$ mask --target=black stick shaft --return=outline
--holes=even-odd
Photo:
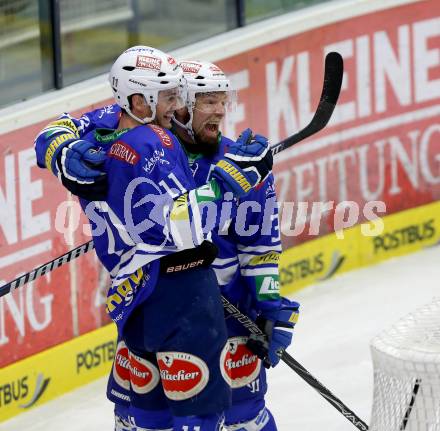
[[[302,130],[271,147],[271,150],[274,155],[290,147],[324,128],[330,119],[336,105],[339,95],[341,87],[343,74],[343,61],[341,55],[335,52],[330,52],[326,57],[325,61],[324,80],[323,87],[319,103],[316,111],[310,123]],[[90,241],[49,262],[0,287],[0,297],[38,277],[49,272],[58,267],[93,249],[93,241]]]
[[[287,138],[275,145],[271,148],[273,156],[284,150],[290,147],[323,129],[328,123],[333,113],[341,90],[343,75],[343,60],[340,54],[336,52],[330,52],[326,57],[325,62],[324,79],[322,91],[318,106],[312,119],[307,126],[295,134]]]
[[[405,430],[412,410],[414,405],[419,388],[421,383],[421,379],[416,379],[413,389],[411,399],[406,411],[400,427],[399,430]]]
[[[25,274],[4,285],[0,286],[0,297],[5,295],[18,288],[36,279],[41,276],[50,272],[59,267],[88,252],[94,248],[93,240],[92,240],[71,250],[65,254],[49,262],[44,264]]]
[[[297,361],[291,356],[287,352],[283,351],[280,356],[281,360],[284,362],[293,370],[305,381],[311,386],[357,428],[362,431],[366,431],[369,429],[367,424],[361,419],[337,397],[313,376]],[[225,311],[232,317],[238,320],[251,333],[259,335],[263,335],[263,333],[256,323],[247,316],[240,312],[240,310],[230,303],[226,298],[222,296],[222,301]]]
[[[348,407],[338,398],[303,367],[300,363],[284,351],[281,356],[281,359],[305,381],[311,386],[334,407],[349,421],[357,428],[360,430],[365,431],[369,429],[368,425],[361,419]]]

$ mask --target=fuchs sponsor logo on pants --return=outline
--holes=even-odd
[[[192,397],[200,393],[205,387],[209,380],[209,370],[205,362],[200,358],[194,355],[182,352],[158,352],[157,359],[163,388],[167,397],[172,400],[184,400]]]
[[[255,354],[254,354],[246,347],[247,337],[233,337],[228,339],[227,343],[224,348],[220,359],[221,371],[224,378],[231,386],[233,388],[240,388],[245,386],[255,380],[259,375],[261,366],[261,362]]]
[[[145,394],[151,391],[156,387],[160,380],[159,371],[153,363],[130,352],[129,354],[130,364],[130,381],[132,389],[135,393],[141,394]]]
[[[122,340],[118,345],[113,367],[113,376],[117,384],[126,390],[132,389],[135,393],[142,394],[146,394],[155,388],[160,381],[159,371],[153,363],[130,352],[124,342]]]
[[[123,340],[118,343],[113,366],[113,376],[117,384],[126,390],[130,390],[130,366],[129,351]]]

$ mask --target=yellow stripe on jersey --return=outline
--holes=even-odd
[[[78,129],[77,127],[71,119],[67,118],[62,118],[64,119],[59,119],[52,122],[44,129],[49,130],[51,130],[49,129],[56,126],[60,126],[68,128],[75,134],[79,137]]]
[[[264,264],[278,264],[280,257],[280,253],[275,251],[272,251],[262,255],[258,255],[254,257],[249,261],[249,265],[254,266],[256,266]]]
[[[246,178],[237,168],[226,161],[227,160],[221,159],[217,164],[218,167],[222,169],[232,177],[239,185],[242,189],[246,192],[250,191],[252,187],[248,180]]]
[[[177,198],[174,202],[170,215],[170,220],[174,221],[181,220],[189,220],[190,216],[189,217],[188,198],[188,194],[186,193]]]

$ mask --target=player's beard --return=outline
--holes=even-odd
[[[218,153],[219,147],[220,136],[220,132],[218,127],[214,134],[214,131],[208,135],[203,132],[203,128],[199,131],[194,131],[194,138],[192,138],[186,130],[180,126],[174,122],[172,131],[179,136],[180,140],[188,152],[194,154],[200,154],[207,157],[212,157]]]
[[[216,138],[211,138],[207,139],[202,137],[198,134],[195,134],[195,142],[191,146],[191,151],[189,148],[187,149],[193,153],[197,153],[207,157],[212,157],[218,153],[219,147],[219,143],[220,133],[219,131]]]
[[[218,152],[219,148],[220,133],[219,126],[220,126],[219,122],[215,120],[204,122],[198,130],[194,130],[194,140],[195,142],[191,145],[191,149],[187,148],[189,152],[201,154],[208,157],[212,157]]]

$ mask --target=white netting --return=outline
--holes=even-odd
[[[374,370],[374,389],[372,415],[370,431],[440,431],[440,298],[436,298],[433,302],[415,311],[401,320],[391,328],[385,331],[373,339],[371,343],[371,348]]]

